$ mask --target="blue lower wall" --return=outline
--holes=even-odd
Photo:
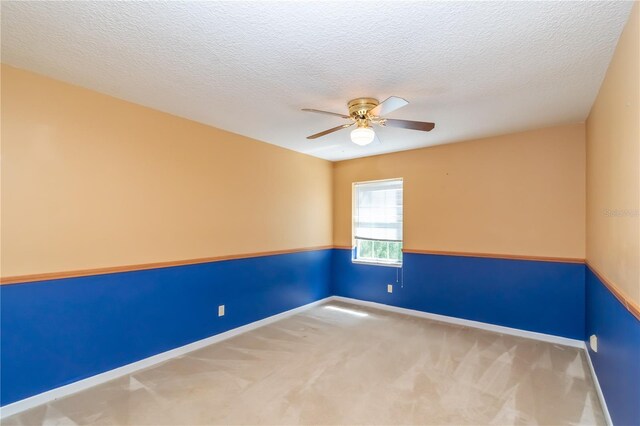
[[[411,309],[461,318],[582,340],[585,336],[585,268],[583,264],[420,254],[404,254],[402,269],[391,267],[357,264],[351,263],[351,250],[339,249],[334,251],[332,291],[336,295],[381,303]],[[387,284],[394,284],[393,294],[387,293]]]
[[[0,286],[1,320],[1,405],[7,404],[243,325],[329,296],[332,250],[313,251],[175,267],[5,286]],[[225,317],[217,317],[217,307],[226,304]]]
[[[351,250],[333,249],[233,260],[194,265],[4,286],[0,287],[1,328],[1,360],[0,403],[4,405],[246,324],[326,297],[332,294],[450,316],[583,340],[590,334],[598,334],[600,350],[591,356],[615,425],[640,425],[640,322],[628,312],[591,271],[581,264],[405,253],[403,269],[351,263]],[[216,307],[225,303],[226,315],[218,319]],[[394,284],[394,293],[387,293],[386,284]]]
[[[587,268],[586,277],[586,332],[587,336],[594,334],[598,336],[598,353],[588,350],[613,422],[616,426],[640,425],[640,321],[629,312],[605,286],[591,270]]]

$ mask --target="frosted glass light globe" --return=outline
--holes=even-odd
[[[365,127],[358,127],[352,131],[350,135],[352,142],[358,145],[363,146],[370,144],[374,140],[375,136],[375,132],[371,128]]]

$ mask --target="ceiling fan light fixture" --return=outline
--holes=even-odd
[[[369,144],[374,140],[375,136],[375,132],[371,128],[367,127],[358,127],[351,132],[350,136],[352,142],[356,144],[361,146],[365,146]]]

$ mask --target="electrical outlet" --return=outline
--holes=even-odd
[[[387,292],[389,293],[393,293],[393,286],[392,284],[388,284],[387,287]]]
[[[594,352],[598,352],[598,340],[596,335],[591,335],[589,339],[589,343],[591,348]]]
[[[219,305],[218,308],[218,316],[221,317],[225,315],[225,305]]]

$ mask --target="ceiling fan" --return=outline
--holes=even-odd
[[[380,103],[377,99],[371,98],[360,98],[354,99],[348,102],[348,115],[312,109],[301,109],[304,111],[336,116],[350,120],[350,122],[312,135],[307,137],[307,139],[315,139],[348,127],[356,124],[357,128],[351,131],[351,141],[362,146],[367,145],[375,139],[375,133],[371,126],[374,124],[386,127],[394,127],[424,131],[430,131],[435,127],[435,123],[383,118],[382,116],[409,104],[406,100],[398,97],[393,96]]]

